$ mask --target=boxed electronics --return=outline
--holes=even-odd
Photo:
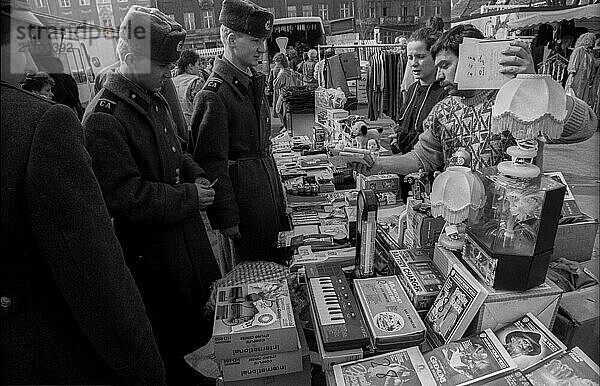
[[[298,351],[298,337],[287,282],[280,282],[274,281],[244,284],[219,288],[217,292],[215,315],[213,330],[214,352],[216,359],[220,360],[243,357],[260,353],[260,355]]]
[[[451,269],[454,264],[462,264],[459,258],[460,254],[459,252],[451,251],[441,245],[437,244],[434,248],[433,253],[433,262],[436,267],[444,279],[447,277]]]
[[[359,174],[356,179],[356,186],[357,190],[361,190],[368,189],[372,190],[376,193],[392,192],[398,195],[400,192],[400,182],[398,174],[380,174],[368,176],[364,176]]]
[[[399,278],[404,288],[412,303],[418,311],[428,310],[432,305],[443,284],[443,279],[427,253],[419,249],[406,249],[402,250],[389,250],[392,260],[392,267],[391,271]]]
[[[333,128],[335,124],[335,121],[339,119],[346,118],[349,114],[350,113],[346,110],[342,109],[335,109],[331,108],[333,109],[327,109],[327,124],[328,126]]]
[[[311,372],[312,368],[309,356],[305,355],[302,359],[302,371],[300,372],[287,373],[279,375],[265,376],[260,378],[248,379],[245,378],[239,381],[226,381],[222,378],[218,378],[216,384],[218,386],[279,386],[283,385],[288,386],[303,386],[310,385],[311,381]]]
[[[550,280],[548,280],[543,284],[524,292],[497,290],[487,286],[488,296],[466,331],[465,335],[474,334],[488,328],[496,330],[510,323],[524,315],[529,311],[549,329],[551,329],[554,322],[558,307],[563,291]]]
[[[357,299],[363,312],[364,318],[368,326],[372,348],[377,351],[389,351],[418,345],[425,340],[426,328],[403,288],[400,282],[396,276],[380,276],[378,277],[354,280],[354,287]]]
[[[591,259],[593,249],[595,240],[598,230],[598,220],[584,214],[581,218],[566,224],[559,224],[554,244],[554,251],[551,260],[555,260],[559,258],[564,258],[575,261],[585,261]]]
[[[437,241],[446,221],[441,217],[435,218],[430,215],[428,206],[417,200],[412,199],[408,199],[407,206],[406,224],[407,224],[404,236],[403,244],[405,248],[419,248],[432,249]]]
[[[566,186],[548,177],[540,175],[534,178],[513,178],[500,174],[495,167],[481,169],[475,173],[483,185],[486,194],[484,207],[479,211],[479,216],[467,229],[467,235],[463,251],[462,258],[481,278],[486,285],[499,289],[524,291],[544,283],[553,248]]]
[[[268,354],[261,354],[252,356],[236,357],[222,360],[220,366],[224,381],[236,381],[273,376],[297,372],[302,371],[302,351],[300,342],[298,338],[296,349],[293,351]]]

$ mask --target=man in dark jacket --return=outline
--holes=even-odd
[[[192,120],[192,135],[197,138],[194,158],[207,172],[211,180],[218,178],[215,203],[207,211],[212,227],[235,239],[235,250],[238,260],[267,260],[282,262],[276,248],[278,231],[288,229],[282,187],[273,157],[270,153],[270,121],[267,101],[264,95],[265,77],[254,70],[259,58],[266,51],[265,41],[271,35],[273,18],[272,14],[248,1],[238,0],[225,0],[220,14],[221,30],[221,39],[225,47],[224,55],[215,59],[213,73],[195,99]]]
[[[71,109],[32,94],[6,81],[23,70],[17,65],[24,62],[21,48],[30,43],[15,29],[23,21],[16,18],[27,13],[31,22],[34,18],[30,11],[13,8],[9,19],[10,6],[2,1],[2,28],[1,143],[1,215],[2,242],[0,280],[0,384],[131,384],[152,385],[165,384],[165,371],[139,291],[126,265],[87,152],[84,146],[81,124]]]
[[[212,321],[204,317],[203,310],[209,295],[211,283],[221,275],[207,238],[200,212],[213,203],[214,192],[203,170],[181,149],[167,102],[160,92],[164,82],[170,78],[171,65],[179,58],[181,46],[186,34],[180,25],[158,10],[133,5],[123,21],[117,46],[121,65],[116,71],[107,73],[103,88],[95,97],[86,110],[83,122],[88,149],[109,210],[114,217],[115,230],[125,253],[125,257],[142,294],[167,371],[167,382],[173,384],[204,383],[202,376],[185,363],[183,357],[206,343],[211,338]]]

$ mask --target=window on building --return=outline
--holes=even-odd
[[[121,3],[128,2],[128,0],[116,0]]]
[[[210,10],[206,10],[202,11],[202,28],[215,28],[214,13],[212,9]]]
[[[46,7],[46,3],[45,0],[35,0],[35,3],[36,7],[40,8],[45,7]]]
[[[114,28],[114,23],[113,18],[104,18],[99,21],[101,21],[101,25],[108,28]]]
[[[294,5],[292,6],[288,6],[287,9],[287,17],[295,17],[297,16],[296,11],[296,6]]]
[[[96,3],[99,4],[103,4],[110,3],[110,0],[96,0]]]
[[[313,16],[313,9],[312,4],[308,4],[310,5],[302,5],[302,16],[307,17]]]
[[[435,5],[434,13],[435,11],[435,16],[440,16],[441,14],[441,6],[437,5],[436,7]]]
[[[352,16],[351,11],[351,7],[350,3],[341,3],[340,6],[340,18],[344,18]]]
[[[188,31],[196,29],[195,20],[195,16],[193,12],[184,12],[183,14],[184,24],[184,28]]]
[[[59,3],[60,7],[70,7],[71,5],[71,4],[70,0],[59,0]]]
[[[425,16],[425,6],[419,6],[418,9],[418,16],[421,18]]]
[[[328,4],[319,4],[318,6],[319,16],[320,16],[322,20],[328,20]]]
[[[373,1],[369,1],[368,4],[368,9],[367,13],[369,18],[375,18],[376,16],[376,7],[374,2]]]
[[[90,4],[90,0],[79,0],[79,5],[82,6],[89,6]]]

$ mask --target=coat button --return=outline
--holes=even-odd
[[[137,97],[136,94],[131,94],[131,98],[134,99]]]
[[[171,149],[175,154],[176,150],[176,149],[173,145]]]
[[[159,111],[159,107],[157,106],[155,106],[155,112],[158,112]]]
[[[165,126],[164,129],[163,128],[165,135],[168,131],[168,130]]]
[[[5,308],[7,308],[11,306],[12,304],[12,299],[8,297],[3,296],[1,297],[0,298],[0,307]]]

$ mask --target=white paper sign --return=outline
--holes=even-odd
[[[498,89],[505,83],[514,77],[502,74],[498,71],[503,67],[498,63],[502,57],[502,51],[509,47],[511,41],[473,41],[471,40],[460,45],[459,54],[459,61],[455,78],[459,90],[478,89]]]

